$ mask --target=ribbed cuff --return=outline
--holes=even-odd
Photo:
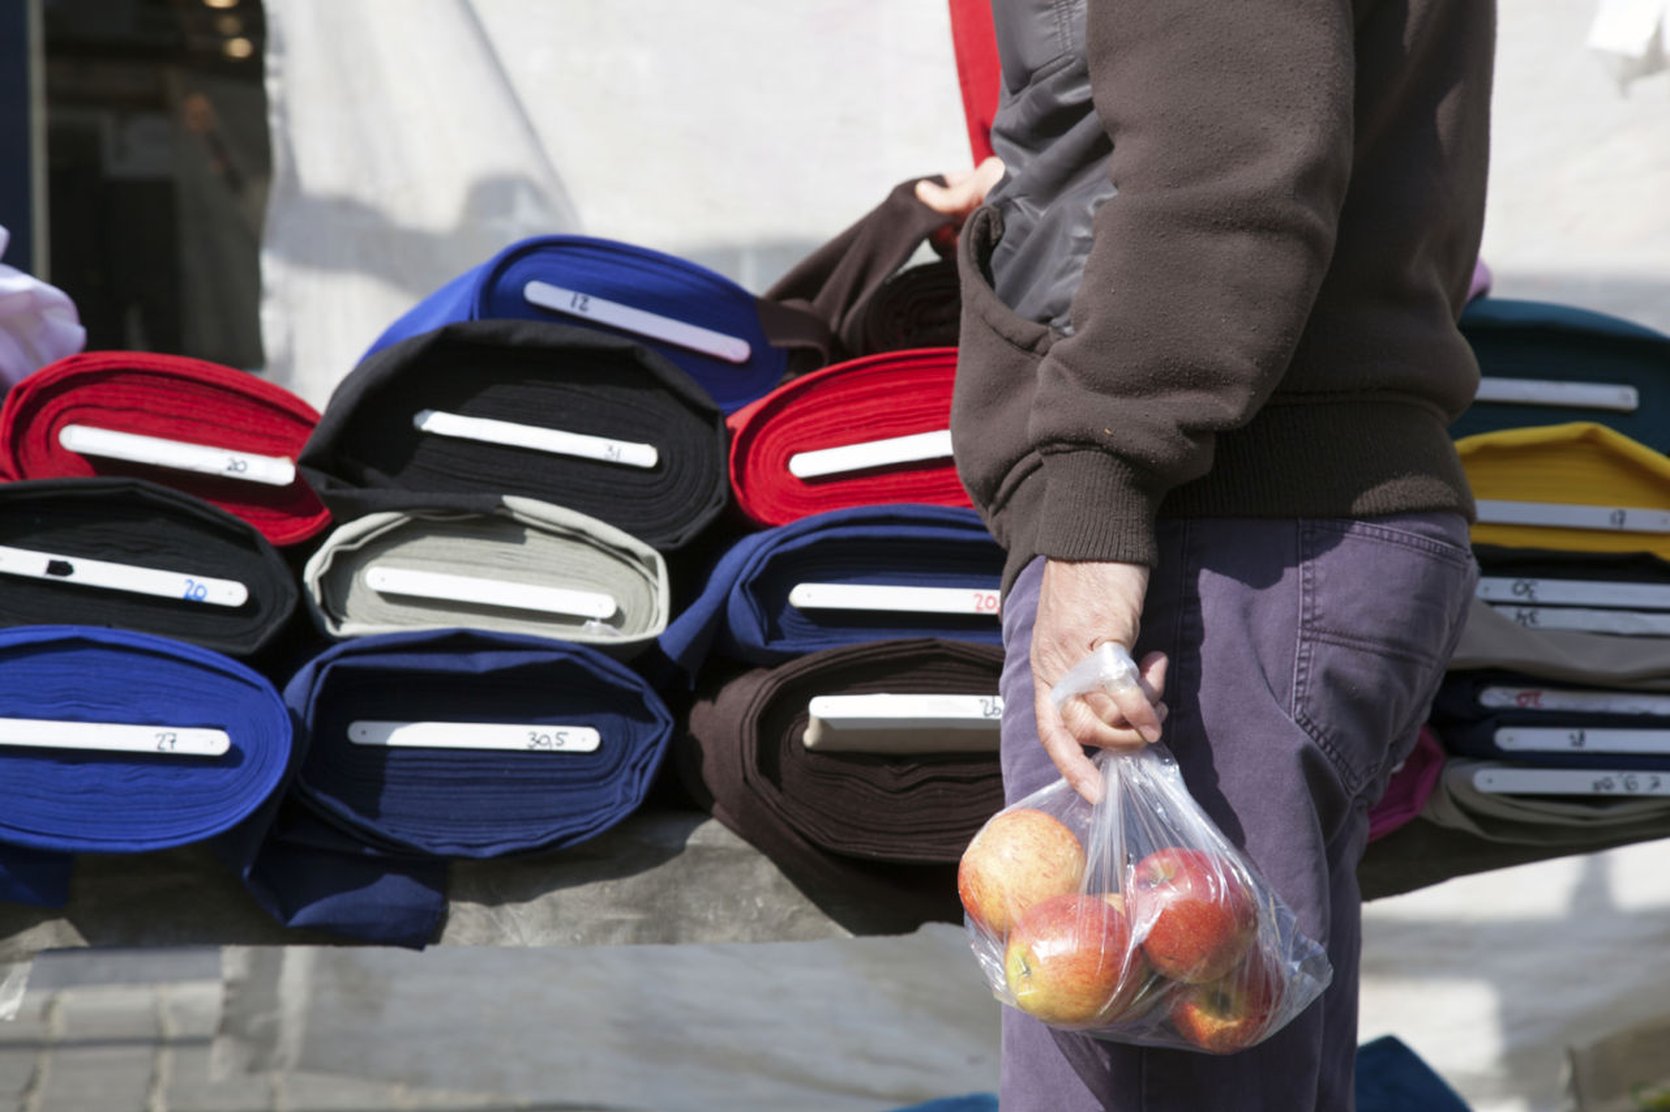
[[[1034,549],[1038,555],[1069,561],[1116,561],[1155,566],[1158,558],[1154,522],[1163,493],[1145,489],[1142,475],[1119,458],[1097,448],[1043,455],[1044,497],[1037,519]]]

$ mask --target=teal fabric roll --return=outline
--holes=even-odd
[[[668,577],[664,560],[654,549],[619,529],[577,512],[531,499],[508,495],[494,514],[437,509],[379,512],[350,521],[333,531],[303,571],[307,595],[316,622],[328,635],[341,638],[412,630],[463,627],[532,635],[595,645],[621,657],[631,655],[655,639],[666,627],[669,611]],[[384,580],[393,571],[468,579],[446,598],[390,590]],[[606,596],[611,603],[583,613],[556,609],[540,592],[580,592],[594,602]],[[509,591],[501,602],[472,601],[478,583]]]

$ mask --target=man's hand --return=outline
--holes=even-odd
[[[1114,642],[1130,650],[1137,639],[1150,570],[1143,565],[1109,562],[1068,562],[1048,560],[1045,565],[1031,647],[1038,735],[1053,763],[1072,787],[1093,804],[1101,799],[1101,776],[1081,747],[1134,749],[1159,739],[1166,708],[1161,702],[1168,659],[1161,653],[1150,653],[1139,664],[1141,686],[1111,695],[1095,694],[1071,699],[1059,714],[1048,696],[1052,686],[1101,642]]]
[[[989,191],[1002,177],[1005,165],[995,156],[990,156],[972,170],[948,171],[942,175],[947,183],[944,187],[928,179],[920,180],[916,186],[916,196],[922,203],[935,210],[950,216],[959,224],[981,204]]]

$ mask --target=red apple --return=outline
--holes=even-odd
[[[1025,808],[1000,812],[979,831],[960,858],[958,892],[966,911],[977,926],[1002,940],[1028,909],[1050,897],[1078,892],[1085,866],[1085,853],[1077,837],[1059,820],[1041,810]]]
[[[1151,853],[1136,865],[1130,889],[1131,918],[1142,939],[1143,951],[1156,970],[1167,977],[1187,983],[1204,983],[1222,978],[1246,952],[1257,932],[1257,908],[1242,871],[1225,857],[1201,850],[1171,847]]]
[[[1281,998],[1282,980],[1277,970],[1261,951],[1253,950],[1246,960],[1224,977],[1209,983],[1188,986],[1172,1005],[1170,1018],[1178,1033],[1194,1046],[1211,1053],[1226,1054],[1244,1049],[1258,1042],[1265,1034]]]
[[[1030,909],[1012,929],[1005,953],[1006,984],[1020,1009],[1050,1025],[1073,1027],[1100,1026],[1120,1016],[1148,980],[1146,966],[1132,948],[1129,923],[1120,909],[1102,896],[1073,893],[1049,898]]]

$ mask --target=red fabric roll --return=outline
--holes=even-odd
[[[773,527],[817,513],[856,506],[910,502],[962,507],[971,505],[948,455],[800,479],[790,472],[790,460],[798,454],[948,430],[957,349],[934,348],[892,352],[844,362],[791,381],[731,416],[730,478],[738,506],[755,522]]]
[[[112,476],[144,478],[194,495],[248,521],[277,546],[298,543],[318,534],[330,522],[329,512],[299,474],[285,487],[71,451],[60,445],[60,431],[70,424],[221,449],[227,452],[296,459],[318,420],[318,413],[298,397],[247,372],[192,358],[127,351],[104,351],[74,355],[43,368],[11,389],[0,412],[0,474],[9,479]]]
[[[1422,725],[1416,747],[1394,773],[1382,798],[1370,811],[1370,841],[1376,840],[1406,825],[1418,816],[1437,785],[1446,762],[1446,754],[1436,734],[1429,725]]]

